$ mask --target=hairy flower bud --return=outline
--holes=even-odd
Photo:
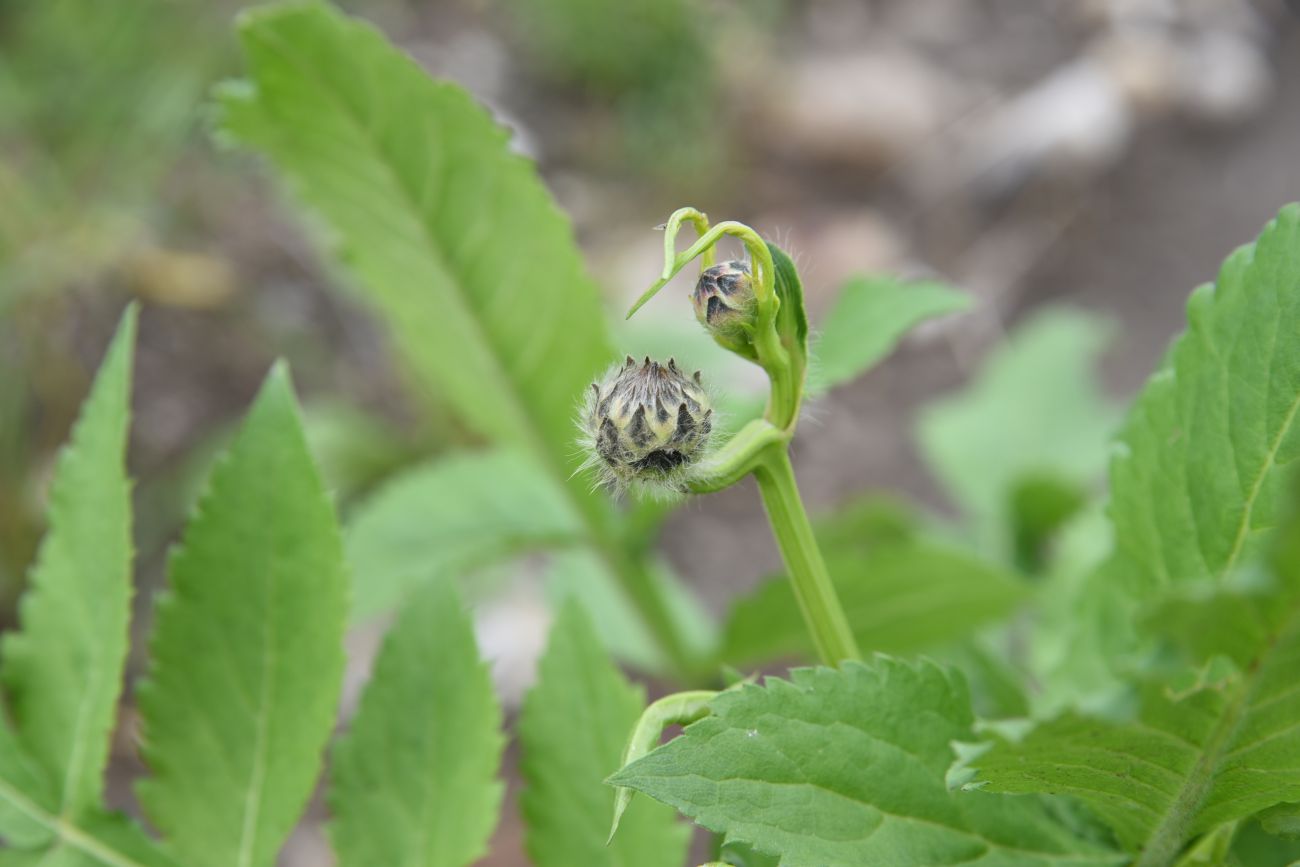
[[[706,450],[712,427],[712,410],[698,371],[692,376],[685,375],[671,358],[665,365],[646,358],[641,365],[629,356],[624,364],[611,371],[601,383],[593,383],[581,420],[589,448],[595,453],[591,463],[601,468],[610,483],[622,488],[631,483],[678,483]]]
[[[702,272],[692,295],[692,302],[697,318],[711,333],[720,345],[752,358],[753,349],[750,329],[754,319],[756,302],[750,266],[739,260],[726,262],[710,267]]]

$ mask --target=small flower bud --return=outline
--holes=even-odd
[[[622,488],[632,483],[678,483],[706,450],[712,427],[712,410],[698,371],[692,376],[685,375],[671,359],[664,365],[647,358],[639,365],[629,355],[624,364],[611,371],[601,383],[593,383],[581,420],[588,446],[594,453],[590,463],[599,467],[612,485]]]
[[[702,271],[692,296],[692,302],[697,318],[711,333],[719,345],[752,358],[753,352],[751,328],[754,320],[756,302],[750,267],[746,262],[736,260],[719,264]]]

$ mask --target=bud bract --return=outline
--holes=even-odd
[[[710,332],[719,344],[733,351],[752,358],[754,354],[752,335],[756,301],[749,264],[742,261],[729,261],[705,269],[701,274],[692,295],[692,302],[697,318]]]
[[[692,377],[683,373],[671,358],[665,365],[646,358],[640,365],[629,356],[624,364],[611,371],[602,382],[592,384],[581,422],[590,448],[594,451],[592,460],[615,486],[624,487],[631,483],[671,483],[681,480],[706,449],[712,428],[712,409],[698,370]]]

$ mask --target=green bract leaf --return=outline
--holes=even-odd
[[[813,363],[809,373],[808,394],[816,394],[852,380],[878,363],[890,352],[905,333],[923,320],[967,309],[971,298],[942,284],[931,282],[908,283],[886,277],[859,277],[845,282],[835,305],[825,319],[812,347]]]
[[[1291,205],[1266,227],[1255,245],[1239,249],[1226,260],[1215,285],[1198,288],[1188,304],[1188,332],[1174,344],[1162,368],[1150,380],[1132,410],[1120,436],[1122,448],[1112,464],[1112,511],[1119,551],[1135,580],[1151,587],[1202,579],[1219,580],[1256,548],[1262,533],[1276,523],[1282,468],[1300,454],[1300,290],[1300,206]]]
[[[518,452],[492,451],[441,458],[404,473],[354,509],[347,531],[347,550],[354,581],[354,618],[365,618],[393,608],[417,583],[442,576],[459,577],[459,572],[540,547],[575,544],[585,537],[581,519],[570,502],[534,460]]]
[[[1083,486],[1093,486],[1104,474],[1108,440],[1119,416],[1103,397],[1095,373],[1096,359],[1107,342],[1107,330],[1099,320],[1077,312],[1055,311],[1041,314],[1018,328],[986,363],[967,391],[926,408],[917,427],[927,462],[971,520],[982,549],[1009,560],[1013,549],[1012,515],[1014,488],[1026,477],[1044,474]]]
[[[671,810],[642,798],[631,803],[616,835],[607,847],[615,792],[601,783],[619,767],[626,741],[645,704],[643,689],[628,683],[606,658],[589,620],[574,602],[561,609],[547,651],[540,664],[538,683],[526,698],[518,729],[523,752],[521,762],[526,787],[520,800],[528,826],[526,843],[530,856],[539,867],[602,867],[680,867],[685,857],[690,830],[677,821]]]
[[[496,824],[503,788],[496,776],[504,746],[501,714],[486,665],[479,658],[471,623],[450,580],[434,580],[417,591],[387,638],[351,728],[335,750],[329,801],[335,818],[330,832],[341,867],[400,865],[404,867],[462,867],[485,853],[486,842]]]
[[[771,679],[763,687],[747,685],[722,693],[712,704],[715,715],[687,727],[683,735],[618,773],[610,782],[631,787],[676,807],[706,827],[780,858],[785,867],[880,864],[901,867],[971,864],[1004,867],[1047,867],[1051,865],[1117,865],[1114,855],[1075,838],[1049,817],[1035,799],[998,797],[979,792],[950,792],[944,778],[954,758],[951,742],[972,738],[969,701],[962,681],[930,663],[915,667],[881,656],[871,666],[849,661],[841,669],[795,669],[790,681]]]
[[[858,645],[865,652],[909,653],[956,641],[979,627],[1002,618],[1026,597],[1025,587],[1015,576],[965,553],[918,542],[883,544],[869,554],[829,556],[828,567]],[[807,657],[813,650],[787,577],[770,580],[736,604],[726,625],[722,658],[732,664],[757,663],[792,655]]]
[[[225,459],[219,462],[171,565],[171,591],[159,603],[149,679],[138,691],[144,726],[144,754],[155,775],[139,786],[140,801],[186,867],[264,867],[270,865],[308,800],[319,769],[321,752],[333,726],[342,674],[347,582],[334,512],[309,457],[287,373],[279,367],[272,372]]]
[[[576,397],[614,356],[606,338],[598,292],[581,265],[568,224],[551,201],[530,163],[509,150],[509,134],[459,86],[432,81],[418,64],[388,44],[380,33],[317,2],[273,6],[244,14],[240,31],[251,81],[224,93],[223,131],[270,156],[302,200],[324,220],[341,257],[384,319],[421,385],[449,401],[465,420],[492,439],[538,452],[562,479],[575,466],[573,414]]]
[[[115,719],[129,637],[132,546],[130,524],[130,487],[125,468],[132,358],[137,316],[132,307],[125,314],[57,468],[51,492],[48,533],[40,549],[28,592],[21,605],[21,631],[9,634],[3,643],[4,681],[10,691],[18,740],[45,772],[52,786],[53,812],[63,820],[73,820],[100,805],[111,732]]]

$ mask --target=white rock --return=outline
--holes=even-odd
[[[959,87],[938,70],[912,54],[893,48],[879,52],[805,58],[771,82],[766,101],[758,110],[763,145],[794,158],[843,166],[878,168],[893,164],[938,130],[960,100]]]
[[[1134,130],[1133,110],[1119,81],[1099,59],[1087,55],[1056,70],[1027,91],[1004,104],[976,128],[965,164],[975,186],[993,194],[1035,176],[1077,178],[1090,176],[1114,164],[1124,152]]]
[[[1185,47],[1180,56],[1179,103],[1183,111],[1193,119],[1208,123],[1227,125],[1241,122],[1255,115],[1268,104],[1273,92],[1273,75],[1262,49],[1246,37],[1226,31],[1204,33]]]

